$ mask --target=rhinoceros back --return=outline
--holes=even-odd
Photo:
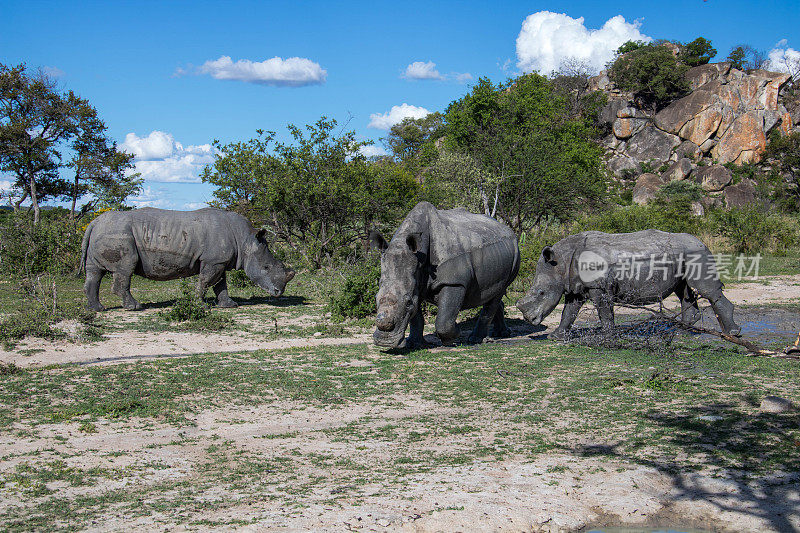
[[[236,261],[238,248],[235,236],[226,212],[215,209],[204,209],[188,212],[144,208],[125,212],[109,212],[98,219],[91,236],[90,251],[96,246],[94,253],[106,258],[113,258],[109,250],[116,249],[139,255],[135,273],[151,279],[164,280],[188,276],[199,272],[201,262],[218,263],[232,263]],[[132,245],[134,250],[126,248]]]

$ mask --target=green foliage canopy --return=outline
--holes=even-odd
[[[683,96],[689,92],[689,85],[684,75],[688,69],[687,65],[679,61],[667,46],[652,44],[647,44],[636,48],[618,56],[609,68],[609,78],[618,88],[632,93],[640,106],[656,110],[666,105],[673,100]]]

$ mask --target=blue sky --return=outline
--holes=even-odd
[[[345,122],[363,138],[377,140],[387,132],[368,125],[386,124],[408,112],[438,111],[466,92],[479,76],[498,81],[525,71],[554,64],[567,56],[585,54],[596,63],[616,40],[628,34],[687,41],[701,35],[713,41],[721,60],[735,44],[748,43],[767,52],[779,45],[790,52],[800,49],[800,2],[794,0],[751,2],[727,0],[652,2],[442,2],[326,2],[318,1],[270,2],[49,2],[0,0],[0,62],[48,68],[64,86],[91,100],[109,127],[110,136],[140,156],[139,167],[147,178],[145,194],[135,203],[181,209],[196,207],[212,198],[210,186],[191,182],[211,155],[206,145],[216,138],[224,142],[250,139],[260,127],[284,135],[286,123],[305,124],[325,115]]]

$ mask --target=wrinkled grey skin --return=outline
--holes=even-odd
[[[613,304],[617,302],[634,304],[655,303],[675,292],[681,302],[683,322],[694,324],[700,317],[697,295],[709,300],[724,332],[736,335],[740,334],[740,328],[733,320],[733,304],[722,294],[723,285],[718,276],[713,255],[701,241],[692,235],[669,233],[656,230],[646,230],[634,233],[610,234],[592,231],[570,236],[549,247],[544,248],[538,261],[532,289],[516,304],[528,322],[537,325],[557,306],[562,296],[566,298],[560,324],[550,336],[557,339],[565,338],[585,300],[591,300],[598,310],[602,329],[611,330],[614,326]],[[593,252],[607,261],[609,265],[608,272],[594,280],[578,265],[583,252]],[[647,258],[641,262],[641,273],[637,276],[631,275],[631,257]],[[699,275],[692,274],[698,266],[687,265],[687,258],[693,258],[694,263],[699,266]]]
[[[124,308],[137,311],[141,306],[130,293],[130,280],[134,273],[149,279],[166,280],[198,275],[197,294],[202,298],[209,287],[213,287],[219,307],[236,307],[236,303],[229,297],[226,282],[226,270],[242,269],[253,282],[274,296],[280,296],[295,273],[273,257],[266,243],[264,230],[256,231],[247,219],[238,214],[218,209],[208,208],[189,212],[144,208],[127,211],[109,211],[96,218],[86,229],[82,245],[82,267],[86,274],[85,289],[89,308],[100,311],[105,310],[99,300],[99,288],[102,277],[109,272],[113,274],[113,292],[122,298]]]
[[[438,305],[435,333],[445,344],[457,339],[456,317],[461,310],[484,306],[468,341],[475,343],[485,339],[490,323],[493,337],[508,336],[509,332],[504,320],[503,295],[518,273],[520,257],[516,236],[507,226],[489,217],[470,213],[462,209],[438,210],[430,203],[420,202],[408,215],[396,232],[381,258],[381,277],[377,300],[377,312],[374,342],[379,346],[393,348],[423,346],[424,320],[419,308],[423,300]],[[406,327],[410,324],[409,338],[404,340]]]

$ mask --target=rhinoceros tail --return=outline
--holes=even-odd
[[[81,273],[85,272],[86,259],[88,247],[93,226],[94,226],[96,219],[88,225],[86,229],[82,240],[81,251],[81,256],[80,263],[76,272],[76,277],[79,277]]]

